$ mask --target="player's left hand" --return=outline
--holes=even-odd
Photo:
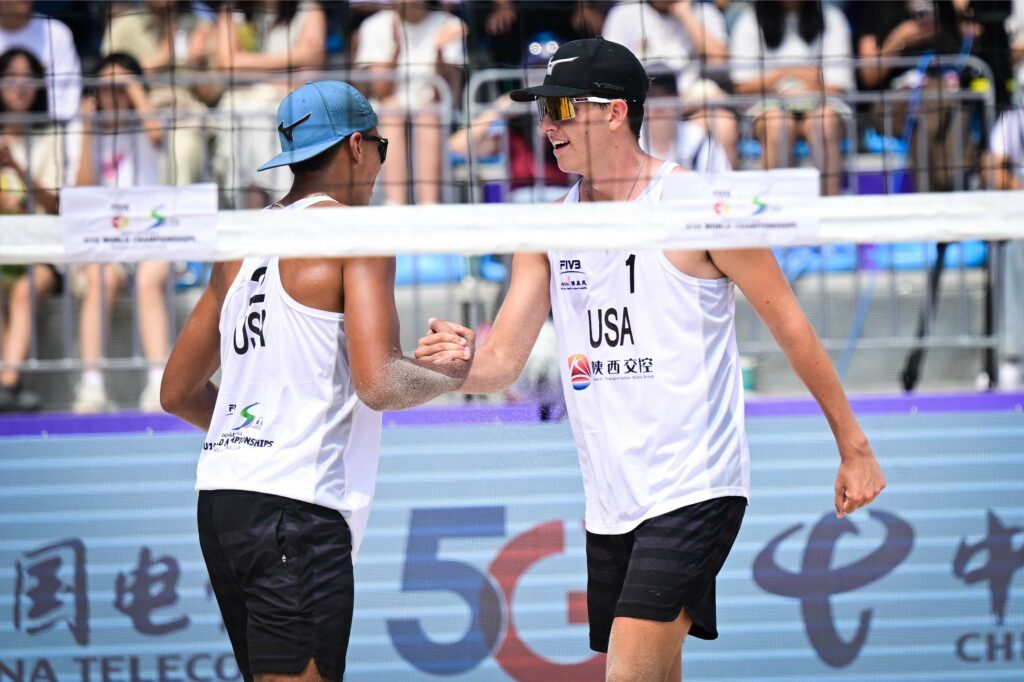
[[[848,444],[840,443],[840,451],[841,461],[835,483],[835,506],[837,517],[840,518],[872,502],[886,486],[886,479],[865,437],[861,435],[855,442]]]

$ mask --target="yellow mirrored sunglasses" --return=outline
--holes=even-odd
[[[598,97],[538,97],[537,102],[539,115],[542,121],[545,115],[549,116],[553,122],[562,122],[574,118],[576,114],[574,103],[590,102],[595,103],[609,104],[615,100]]]

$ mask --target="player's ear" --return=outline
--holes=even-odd
[[[610,127],[614,130],[626,124],[628,113],[628,105],[624,100],[616,99],[610,105],[607,109],[608,113]]]
[[[363,159],[363,147],[362,143],[363,139],[361,132],[354,132],[347,140],[350,155],[351,154],[353,161],[357,164],[361,163]]]

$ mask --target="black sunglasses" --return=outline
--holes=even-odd
[[[386,161],[389,140],[386,138],[374,135],[362,134],[363,139],[378,142],[378,149],[380,156],[380,160],[382,164]]]

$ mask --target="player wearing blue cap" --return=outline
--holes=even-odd
[[[462,385],[469,365],[439,367],[405,357],[400,348],[398,318],[394,301],[395,258],[337,258],[291,259],[253,256],[242,261],[215,264],[209,284],[186,324],[168,362],[160,393],[164,409],[207,431],[197,473],[199,535],[203,554],[243,679],[340,680],[343,676],[353,608],[353,563],[365,530],[375,485],[381,429],[380,411],[411,407]],[[290,192],[271,208],[290,211],[368,205],[376,176],[386,158],[387,140],[377,135],[377,116],[362,95],[348,83],[323,81],[305,85],[287,96],[278,108],[277,125],[282,151],[259,170],[288,164],[296,175]],[[469,361],[473,338],[469,335],[463,358]],[[222,373],[219,387],[209,380],[219,368]]]

